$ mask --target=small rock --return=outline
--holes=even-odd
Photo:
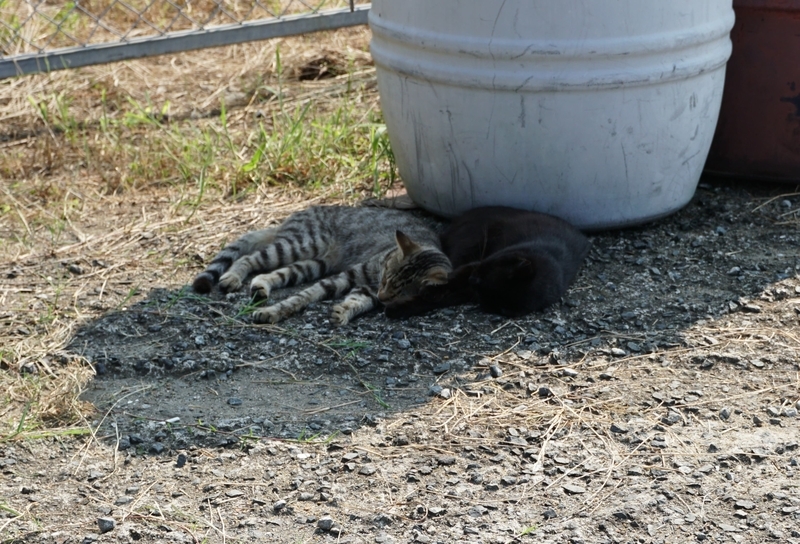
[[[720,412],[720,418],[723,420],[728,420],[732,414],[732,409],[729,407],[724,407]]]
[[[335,522],[330,516],[322,516],[317,522],[316,526],[320,529],[324,531],[329,532],[334,528]]]
[[[185,454],[182,453],[178,455],[176,462],[176,468],[181,468],[186,465],[187,457]]]
[[[561,371],[562,376],[569,377],[577,377],[579,373],[575,370],[571,368],[565,368],[561,370]]]
[[[768,414],[772,417],[776,417],[780,416],[781,412],[778,408],[774,407],[768,407],[766,410]]]
[[[443,456],[438,458],[437,457],[437,462],[439,465],[446,466],[451,466],[456,464],[456,458],[453,456]]]
[[[149,450],[151,453],[158,454],[162,453],[165,449],[165,447],[163,443],[159,442],[155,442],[150,446]]]
[[[374,474],[378,471],[374,464],[367,464],[363,466],[362,466],[358,473],[362,475],[369,476]]]
[[[748,313],[759,313],[762,311],[761,307],[755,304],[747,304],[743,306],[742,305],[742,310]]]
[[[280,500],[276,502],[275,502],[272,507],[273,511],[278,512],[282,510],[286,507],[287,504],[285,500]]]
[[[793,407],[787,407],[789,408],[785,408],[782,412],[782,415],[785,417],[793,418],[797,417],[798,413],[797,409]]]
[[[740,500],[735,503],[735,508],[739,509],[750,510],[754,509],[757,505],[753,502],[748,500]]]
[[[586,489],[580,486],[571,484],[567,484],[561,487],[568,493],[571,494],[582,494],[586,492]]]
[[[70,273],[77,275],[82,275],[84,272],[82,268],[79,265],[72,263],[67,266]]]
[[[242,405],[243,401],[240,399],[236,397],[232,397],[227,399],[227,404],[231,405],[232,406],[237,406]]]
[[[129,496],[124,495],[117,498],[114,502],[115,505],[123,505],[128,504],[133,501],[133,498]]]
[[[308,492],[303,492],[299,494],[298,499],[300,501],[311,501],[314,499],[314,495],[312,493]]]
[[[552,519],[557,517],[557,512],[553,509],[550,508],[545,510],[544,509],[543,516],[545,519]]]
[[[200,346],[204,346],[206,343],[204,336],[200,335],[199,335],[194,338],[195,345]]]
[[[615,347],[610,350],[611,354],[616,357],[622,357],[627,355],[627,353],[625,350],[618,348]]]
[[[225,492],[225,495],[230,498],[241,497],[239,496],[245,495],[243,491],[236,489],[232,489],[234,490],[229,490]]]
[[[443,374],[447,372],[451,369],[451,364],[446,362],[437,365],[432,369],[433,373],[438,375],[439,374]]]
[[[502,376],[503,372],[500,366],[496,365],[489,366],[490,374],[493,378],[498,378]]]
[[[102,517],[97,519],[97,523],[101,534],[107,533],[115,528],[116,522],[113,518],[107,517]]]
[[[614,423],[613,422],[610,428],[611,432],[619,434],[625,434],[629,432],[629,430],[625,427],[621,425]]]
[[[452,396],[452,392],[450,388],[442,388],[438,396],[439,396],[444,399],[448,399]]]

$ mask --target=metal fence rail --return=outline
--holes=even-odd
[[[55,2],[48,0],[0,0],[0,79],[16,76],[224,45],[365,24],[370,4],[353,0],[220,0],[77,0],[70,2]]]

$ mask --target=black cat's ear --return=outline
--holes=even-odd
[[[408,256],[414,252],[420,249],[419,245],[417,244],[401,231],[396,229],[396,238],[397,244],[399,248],[402,252],[404,256]]]
[[[520,258],[513,268],[513,277],[517,278],[522,277],[532,276],[534,272],[534,267],[533,263],[529,260]]]
[[[441,285],[447,283],[448,279],[449,271],[443,267],[434,267],[427,272],[425,277],[422,282],[423,285]]]

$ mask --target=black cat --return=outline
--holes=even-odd
[[[493,206],[474,209],[456,218],[440,235],[442,247],[454,267],[445,284],[427,286],[412,300],[386,306],[386,316],[396,318],[418,315],[437,308],[466,303],[478,303],[483,311],[515,318],[542,309],[558,301],[572,282],[588,251],[590,243],[582,233],[566,221],[550,215],[506,207]]]

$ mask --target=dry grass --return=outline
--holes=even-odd
[[[187,2],[177,2],[166,0],[129,0],[123,3],[116,0],[87,0],[80,2],[34,2],[28,1],[0,2],[0,54],[7,55],[35,52],[42,48],[52,49],[92,43],[112,42],[163,33],[213,26],[234,24],[242,22],[310,12],[314,9],[331,9],[347,6],[348,2],[341,0],[300,1],[296,0],[268,0],[256,3],[238,0],[203,0]]]
[[[77,325],[110,309],[119,308],[153,285],[175,283],[176,273],[186,275],[231,235],[278,218],[314,200],[351,202],[369,196],[380,196],[394,181],[393,161],[381,123],[372,65],[367,51],[368,31],[364,28],[68,71],[0,82],[0,307],[0,389],[0,435],[6,439],[37,432],[44,426],[85,424],[86,407],[74,400],[93,372],[83,361],[60,354]],[[229,206],[247,197],[248,206]]]

